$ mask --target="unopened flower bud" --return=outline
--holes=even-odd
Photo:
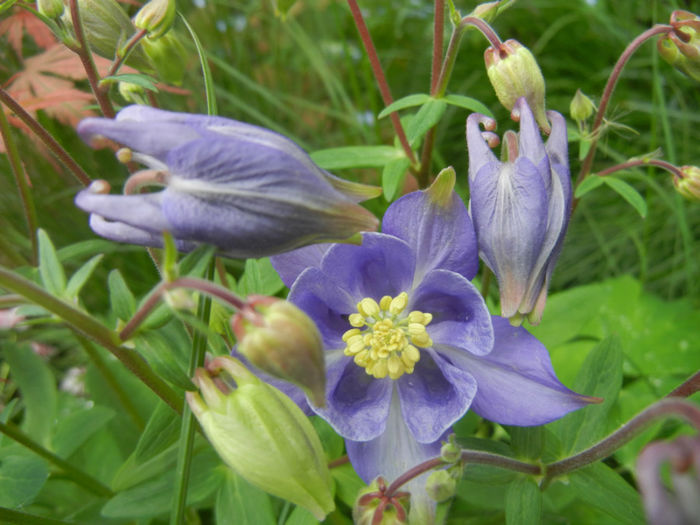
[[[37,0],[37,8],[38,12],[47,17],[52,19],[60,17],[64,11],[64,5],[62,0]]]
[[[118,90],[121,96],[129,103],[146,104],[147,102],[145,97],[146,89],[141,85],[130,82],[120,81],[118,85]]]
[[[458,462],[461,458],[461,454],[462,450],[460,446],[456,443],[456,436],[452,434],[448,437],[448,442],[443,444],[440,451],[440,455],[443,460],[448,463],[454,463]]]
[[[525,97],[529,107],[533,113],[540,128],[548,134],[551,129],[545,113],[545,82],[540,69],[532,53],[517,41],[511,39],[502,43],[498,49],[489,46],[484,55],[488,76],[499,100],[506,109],[512,111],[518,98]]]
[[[657,44],[660,55],[671,65],[695,80],[700,82],[700,17],[689,11],[677,10],[672,12],[670,24],[674,29],[658,39]]]
[[[469,16],[480,18],[490,24],[496,17],[499,14],[506,9],[512,4],[514,0],[500,0],[498,1],[485,2],[476,6]]]
[[[181,84],[184,75],[185,69],[183,65],[187,60],[189,56],[181,41],[181,37],[176,30],[171,30],[162,35],[156,40],[150,38],[142,39],[140,43],[143,50],[157,71],[160,79],[167,83],[177,85]]]
[[[386,489],[386,483],[381,477],[376,479],[368,486],[361,490],[353,508],[353,521],[354,525],[373,525],[377,523],[381,525],[402,525],[407,523],[407,515],[403,505],[399,502],[399,498],[391,497],[388,503],[383,501],[383,494]],[[381,512],[381,520],[377,522],[373,521],[377,512]],[[379,506],[382,501],[384,504],[383,508],[379,510]],[[406,494],[402,492],[400,497]]]
[[[700,169],[696,166],[682,166],[680,170],[684,178],[674,177],[674,184],[678,192],[687,199],[694,200],[700,200]]]
[[[148,31],[148,37],[155,40],[168,32],[174,22],[176,11],[176,5],[175,0],[151,0],[142,6],[133,19],[133,22],[136,28]]]
[[[448,470],[443,469],[432,472],[429,476],[426,482],[426,491],[431,498],[437,502],[442,502],[454,496],[456,489],[456,480]]]
[[[320,440],[309,420],[295,403],[280,391],[260,380],[236,359],[226,356],[213,359],[207,369],[199,368],[193,380],[202,393],[186,392],[187,400],[210,442],[224,461],[250,483],[274,495],[308,509],[319,521],[334,509],[330,475]]]
[[[272,297],[249,296],[249,308],[235,314],[232,320],[232,328],[238,340],[238,351],[254,365],[264,371],[276,377],[293,383],[303,389],[315,406],[325,406],[325,368],[321,335],[313,321],[301,310],[292,303]]]
[[[583,122],[592,116],[595,110],[595,106],[590,98],[579,89],[578,88],[570,104],[570,114],[573,119],[578,122]]]

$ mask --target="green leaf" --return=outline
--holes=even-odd
[[[97,266],[101,261],[103,257],[102,253],[93,257],[80,267],[71,277],[66,287],[65,294],[66,297],[72,299],[77,297],[83,287]]]
[[[310,420],[320,439],[328,460],[332,460],[339,457],[343,454],[344,444],[343,438],[337,434],[327,422],[318,416],[312,416]]]
[[[38,229],[39,256],[39,272],[44,288],[55,296],[63,297],[66,286],[66,279],[64,271],[51,240],[43,229]]]
[[[157,84],[157,80],[145,74],[135,74],[128,73],[124,74],[121,74],[105,77],[101,81],[122,82],[126,82],[137,85],[145,89],[155,92],[159,91],[156,85]]]
[[[346,463],[330,470],[332,476],[336,484],[336,497],[341,501],[351,508],[353,507],[358,495],[359,491],[367,485],[364,482],[357,474],[350,463]]]
[[[246,296],[253,294],[257,294],[273,296],[284,288],[284,284],[271,263],[269,258],[264,258],[260,259],[250,259],[246,260],[244,271],[236,287],[239,294]]]
[[[402,186],[410,164],[409,159],[405,157],[393,160],[386,164],[382,173],[382,188],[383,194],[387,202],[391,202],[397,194]]]
[[[514,480],[509,486],[506,493],[506,504],[505,509],[507,525],[536,525],[541,523],[542,511],[542,494],[539,488],[533,479],[528,477]]]
[[[59,419],[55,433],[52,440],[53,448],[57,455],[67,458],[83,445],[87,440],[106,425],[115,415],[114,410],[101,406],[94,406],[94,407],[81,410],[72,413]]]
[[[170,330],[148,331],[138,332],[132,339],[136,349],[143,356],[159,375],[174,385],[184,390],[194,390],[195,386],[191,382],[187,372],[187,359],[185,350],[191,345],[183,335],[177,333],[173,325],[169,325]]]
[[[25,411],[22,428],[33,440],[45,447],[49,445],[50,432],[56,413],[57,396],[55,379],[47,364],[36,354],[28,344],[17,346],[6,343],[3,346],[4,358],[10,366],[10,376],[19,389],[21,393]]]
[[[180,13],[178,13],[181,20],[190,34],[198,54],[203,77],[208,115],[217,115],[217,105],[215,95],[215,85],[212,76],[210,67],[206,55],[205,50],[201,43],[201,42],[196,33],[185,17]]]
[[[108,277],[108,286],[110,294],[110,300],[112,311],[117,317],[123,321],[129,321],[133,316],[136,310],[136,304],[135,299],[119,270],[113,270]]]
[[[494,118],[493,114],[488,107],[478,100],[467,96],[453,94],[449,94],[443,97],[443,98],[448,104],[460,107],[474,112],[483,114],[489,117]]]
[[[290,514],[286,521],[285,520],[285,525],[318,525],[319,521],[311,514],[311,512],[304,508],[296,506]]]
[[[162,402],[159,402],[152,414],[142,434],[134,451],[133,455],[135,463],[141,463],[154,457],[164,451],[176,442],[179,435],[180,427],[180,418],[169,406]]]
[[[1,458],[0,463],[0,507],[13,509],[24,507],[30,504],[39,493],[48,478],[49,472],[47,463],[42,459],[35,456],[12,455]]]
[[[632,205],[642,218],[645,218],[647,213],[647,205],[645,200],[634,187],[621,179],[611,176],[603,177],[605,183],[620,195],[631,205]]]
[[[405,156],[403,151],[393,147],[384,145],[374,145],[372,146],[351,146],[318,150],[310,154],[312,160],[322,168],[328,170],[348,168],[371,167],[382,167],[391,161]]]
[[[517,457],[534,460],[540,458],[544,447],[545,437],[545,430],[543,426],[529,427],[517,427],[514,426],[506,428],[511,438],[511,446]]]
[[[569,483],[580,499],[589,505],[610,515],[624,524],[635,525],[645,522],[644,515],[639,494],[619,475],[604,463],[596,463],[573,472],[569,476]]]
[[[216,525],[276,525],[276,520],[269,496],[263,491],[253,486],[229,468],[224,468],[225,478],[217,493],[215,507]]]
[[[430,98],[413,117],[407,127],[406,132],[408,140],[412,147],[415,147],[420,140],[428,131],[432,127],[437,124],[447,108],[447,103],[441,99]]]
[[[381,119],[396,111],[407,108],[423,105],[432,98],[426,94],[411,94],[396,100],[382,110],[377,117],[377,119]]]
[[[612,425],[607,423],[607,416],[616,400],[622,384],[622,362],[623,356],[620,342],[618,336],[610,336],[593,348],[587,357],[573,385],[573,390],[584,395],[602,397],[604,401],[600,404],[588,406],[569,414],[557,422],[552,427],[562,443],[563,452],[567,454],[579,451],[593,444],[595,440],[604,436]]]
[[[590,175],[586,177],[576,189],[575,194],[575,198],[581,198],[586,194],[604,184],[606,178],[595,175]]]

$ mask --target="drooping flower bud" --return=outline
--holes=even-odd
[[[177,85],[181,85],[185,70],[183,64],[187,62],[189,56],[181,41],[183,37],[174,29],[162,35],[157,39],[145,38],[140,41],[140,45],[156,70],[160,79],[167,83]]]
[[[657,40],[657,45],[660,55],[671,65],[695,80],[700,82],[700,17],[693,13],[682,10],[674,10],[671,16],[670,24],[674,29]]]
[[[175,0],[150,0],[144,4],[134,17],[133,22],[136,28],[148,31],[148,37],[152,39],[156,39],[167,33],[170,29],[174,21],[176,13],[176,4]]]
[[[430,474],[426,482],[426,491],[432,500],[438,502],[446,501],[455,495],[456,489],[457,481],[448,469],[435,470]]]
[[[118,84],[118,90],[120,94],[127,102],[134,103],[139,103],[143,104],[147,103],[146,95],[146,89],[141,85],[125,81],[120,81]]]
[[[676,190],[684,197],[691,200],[700,200],[700,169],[696,166],[682,166],[680,170],[684,178],[676,177],[673,179]]]
[[[408,494],[404,492],[398,493],[393,497],[386,497],[384,493],[387,487],[384,479],[380,477],[372,481],[370,485],[361,490],[353,508],[353,521],[354,525],[402,525],[407,523],[407,514],[400,500]],[[381,516],[380,520],[375,522],[375,515]]]
[[[595,106],[590,98],[579,89],[578,88],[570,104],[570,114],[573,119],[578,122],[582,122],[590,118],[593,114],[595,110]]]
[[[326,379],[322,339],[317,327],[311,319],[300,309],[292,303],[272,297],[254,296],[248,298],[249,309],[244,309],[233,316],[231,324],[238,341],[237,351],[243,355],[254,365],[272,376],[291,382],[303,389],[315,406],[325,406],[325,383]]]
[[[545,82],[540,69],[532,53],[517,41],[511,39],[502,43],[499,48],[489,47],[485,52],[484,56],[488,76],[499,100],[506,109],[512,111],[517,100],[521,97],[525,98],[540,128],[548,134],[551,128],[545,113]]]
[[[265,491],[308,509],[317,519],[322,520],[334,507],[331,478],[319,438],[310,422],[298,406],[280,391],[260,380],[237,360],[228,356],[214,358],[206,369],[197,369],[193,382],[199,387],[201,393],[186,392],[187,400],[210,442],[224,461],[246,480]]]
[[[456,434],[450,434],[448,438],[448,442],[443,444],[440,450],[440,455],[443,460],[448,463],[454,463],[458,462],[461,458],[462,449],[456,441]]]
[[[64,11],[65,7],[62,0],[37,0],[37,8],[38,12],[47,17],[52,19],[60,17]]]

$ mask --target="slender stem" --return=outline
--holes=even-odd
[[[667,395],[666,397],[688,397],[696,392],[700,391],[700,371],[698,371]]]
[[[582,181],[590,172],[597,148],[597,143],[601,134],[601,127],[606,110],[617,82],[621,74],[622,70],[634,52],[645,42],[656,35],[669,32],[673,30],[672,26],[664,25],[655,25],[655,26],[643,32],[630,43],[619,58],[613,69],[604,89],[594,122],[592,129],[592,139],[590,148],[582,164],[582,166],[576,181],[576,185],[579,185]]]
[[[176,480],[175,503],[171,513],[170,525],[179,525],[183,522],[186,506],[187,492],[190,473],[195,430],[196,426],[195,419],[188,404],[184,403],[176,471]],[[194,376],[195,370],[203,365],[207,344],[207,335],[198,329],[194,335],[188,373],[189,377]],[[211,312],[211,297],[206,294],[202,294],[199,299],[197,316],[204,326],[208,326]],[[212,259],[208,266],[206,279],[213,279],[216,264]]]
[[[433,42],[433,51],[431,69],[431,95],[435,95],[438,84],[442,60],[444,28],[444,0],[434,0],[434,19]]]
[[[349,458],[346,454],[342,456],[333,460],[328,463],[328,468],[330,469],[338,467],[344,464],[350,463],[349,462]]]
[[[633,167],[642,166],[647,166],[651,165],[659,167],[671,173],[677,177],[682,178],[684,177],[679,168],[665,161],[654,159],[640,159],[636,160],[631,160],[605,169],[595,174],[598,176],[604,176]]]
[[[119,53],[116,59],[111,66],[107,74],[108,78],[110,76],[116,75],[119,70],[128,57],[131,52],[139,41],[146,36],[148,32],[146,29],[142,29],[133,35],[126,43]],[[108,86],[102,86],[101,89],[106,93]]]
[[[432,126],[426,134],[421,155],[420,168],[416,176],[419,188],[427,188],[430,184],[430,169],[433,149],[435,140],[436,126]]]
[[[2,88],[0,88],[0,101],[10,109],[28,127],[57,158],[84,186],[88,186],[92,181],[90,177],[69,154],[38,121],[34,118]]]
[[[109,351],[118,359],[137,377],[176,412],[180,413],[182,406],[182,398],[162,379],[156,374],[138,353],[130,349],[120,346],[122,341],[117,334],[87,314],[47,292],[30,281],[18,275],[4,267],[0,265],[0,287],[20,295],[61,318],[70,328],[79,334],[98,343]]]
[[[69,0],[71,18],[78,47],[73,49],[78,55],[84,67],[89,84],[104,116],[110,118],[115,117],[115,112],[109,99],[99,86],[99,77],[93,60],[92,55],[86,40],[79,11],[78,0]]]
[[[349,6],[354,20],[367,54],[385,106],[388,106],[394,101],[370,34],[356,0],[347,0]],[[390,116],[392,124],[407,157],[413,165],[416,163],[416,157],[410,146],[397,112],[392,112]]]
[[[5,508],[0,507],[0,522],[2,523],[16,525],[75,525],[75,522],[71,522],[45,517],[47,516],[39,516]]]
[[[546,478],[545,482],[550,479],[577,469],[606,457],[644,431],[653,423],[670,415],[681,416],[700,430],[700,409],[687,401],[675,398],[665,398],[655,403],[640,413],[610,435],[586,450],[562,460],[545,465]]]
[[[175,288],[188,288],[197,290],[207,296],[215,297],[225,302],[234,308],[240,310],[246,306],[246,302],[229,290],[210,281],[202,279],[186,277],[181,277],[173,281],[160,283],[151,293],[142,306],[127,323],[119,334],[121,341],[125,341],[129,339],[138,326],[143,322],[148,315],[155,307],[165,292]]]
[[[90,341],[79,335],[75,335],[78,341],[85,351],[100,375],[105,382],[113,391],[126,412],[139,430],[143,430],[145,426],[145,422],[139,413],[131,398],[122,387],[112,372],[102,358],[98,351]]]
[[[32,249],[32,260],[34,264],[38,259],[37,223],[38,225],[36,210],[31,190],[24,170],[16,144],[12,136],[12,132],[5,112],[0,107],[0,135],[4,142],[6,151],[12,172],[19,191]]]
[[[47,460],[64,472],[66,476],[77,484],[91,492],[99,496],[108,498],[113,496],[113,491],[98,480],[86,473],[78,469],[65,460],[38,444],[13,424],[0,422],[0,432],[27,448],[39,456]]]

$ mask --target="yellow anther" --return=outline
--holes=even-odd
[[[364,298],[357,305],[358,312],[350,315],[347,319],[352,327],[343,334],[343,340],[346,344],[345,355],[352,356],[355,363],[364,368],[367,374],[379,378],[399,379],[403,374],[411,374],[420,358],[419,348],[429,348],[433,343],[425,327],[432,319],[432,315],[418,311],[413,311],[407,314],[402,314],[408,304],[408,294],[403,292],[396,297],[384,296],[377,302],[371,298]]]
[[[116,153],[116,157],[120,163],[125,164],[131,161],[133,157],[133,153],[131,149],[125,147],[119,149]]]

